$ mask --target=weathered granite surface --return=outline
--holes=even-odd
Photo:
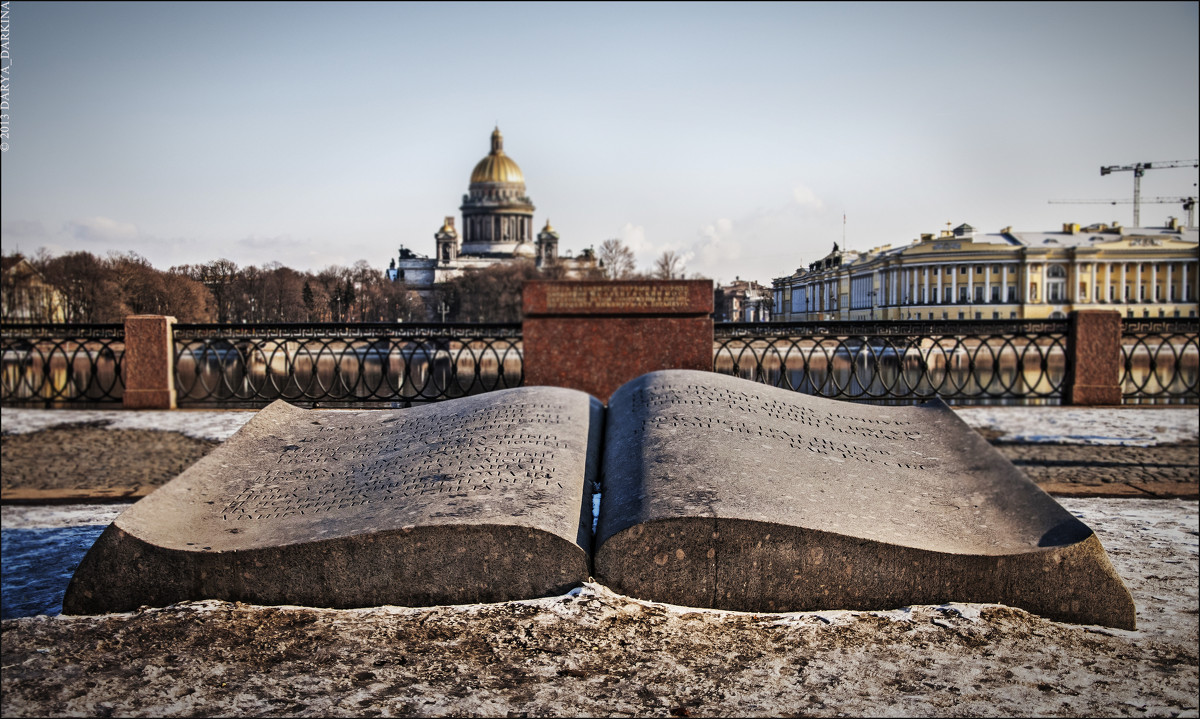
[[[1078,310],[1071,312],[1069,330],[1071,343],[1075,348],[1074,361],[1070,363],[1064,389],[1064,404],[1076,406],[1099,405],[1121,405],[1122,391],[1120,384],[1120,373],[1122,333],[1120,312],[1113,310]]]
[[[578,389],[606,401],[619,386],[647,372],[665,369],[708,369],[712,368],[713,306],[712,282],[708,280],[642,280],[634,281],[530,281],[523,288],[523,340],[527,385],[548,385]]]
[[[588,579],[591,532],[591,487],[599,450],[603,407],[584,393],[555,388],[519,388],[406,410],[349,412],[309,412],[278,401],[262,411],[225,444],[121,515],[101,536],[77,570],[64,599],[65,614],[102,613],[204,598],[342,608],[388,604],[417,605],[502,601],[560,593]]]
[[[1136,612],[1131,598],[1092,531],[1049,497],[940,402],[914,408],[871,407],[820,399],[709,372],[663,371],[636,379],[614,393],[608,411],[600,518],[596,539],[596,578],[624,594],[677,604],[749,611],[870,610],[955,601],[1006,603],[1062,621],[1134,628]]]
[[[124,381],[123,406],[127,409],[173,409],[176,405],[176,392],[174,384],[174,356],[171,349],[171,327],[175,321],[175,317],[154,315],[131,315],[125,318],[124,326],[125,332],[124,338],[125,350],[122,362],[122,373]]]

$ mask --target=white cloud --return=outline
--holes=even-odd
[[[643,226],[625,222],[618,236],[634,253],[640,270],[649,270],[664,251],[674,251],[683,259],[687,275],[697,274],[723,282],[732,281],[735,276],[762,281],[792,270],[814,235],[823,244],[826,238],[821,223],[828,213],[826,203],[810,188],[802,184],[783,186],[773,205],[758,208],[739,217],[717,217],[697,228],[692,239],[655,242]]]
[[[699,258],[697,268],[689,268],[710,276],[722,268],[727,268],[731,262],[737,261],[742,256],[741,245],[736,236],[734,222],[727,218],[720,218],[700,229],[701,240],[690,252],[693,258]]]
[[[646,238],[645,227],[626,222],[621,228],[619,232],[619,238],[639,259],[648,255],[653,255],[654,246]]]
[[[91,218],[68,221],[64,227],[64,231],[74,239],[81,242],[110,244],[121,243],[129,243],[139,239],[140,233],[136,225],[98,216]]]
[[[796,203],[802,207],[818,210],[822,209],[824,205],[823,201],[817,197],[813,190],[803,185],[798,185],[793,188],[793,196]]]
[[[619,239],[634,253],[637,266],[640,271],[652,271],[656,260],[666,251],[675,251],[686,267],[695,258],[696,254],[694,248],[685,247],[683,242],[678,241],[658,243],[654,242],[647,238],[645,228],[631,223],[625,223],[619,232]]]
[[[721,217],[697,229],[698,238],[688,250],[694,259],[687,269],[689,274],[696,273],[723,282],[731,281],[735,275],[764,282],[784,269],[788,271],[801,255],[801,247],[825,214],[825,202],[805,185],[794,185],[788,198],[780,198],[779,204],[763,207],[736,218]]]

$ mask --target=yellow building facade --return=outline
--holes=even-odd
[[[1170,318],[1198,316],[1199,271],[1198,232],[1173,222],[1165,228],[1128,228],[1098,224],[1083,228],[1075,224],[1064,225],[1062,232],[1013,232],[1010,227],[993,234],[978,233],[968,225],[926,236],[901,247],[884,246],[862,253],[839,250],[836,244],[832,253],[791,275],[773,280],[774,321],[891,320],[963,320],[1064,318],[1075,309],[1116,309],[1126,318]]]

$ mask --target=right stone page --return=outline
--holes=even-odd
[[[950,602],[1002,603],[1062,621],[1134,629],[1134,602],[1093,532],[1046,494],[938,400],[918,407],[878,407],[818,398],[710,372],[671,370],[647,374],[622,386],[611,398],[607,415],[600,514],[596,535],[595,574],[606,585],[631,596],[683,605],[746,611],[868,610]]]

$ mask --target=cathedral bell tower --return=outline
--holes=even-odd
[[[547,220],[546,225],[538,235],[537,240],[537,259],[536,263],[539,268],[555,265],[558,257],[558,247],[559,235]]]
[[[447,264],[454,262],[457,258],[459,248],[458,243],[458,235],[454,226],[455,217],[447,216],[442,227],[435,235],[438,263]]]

